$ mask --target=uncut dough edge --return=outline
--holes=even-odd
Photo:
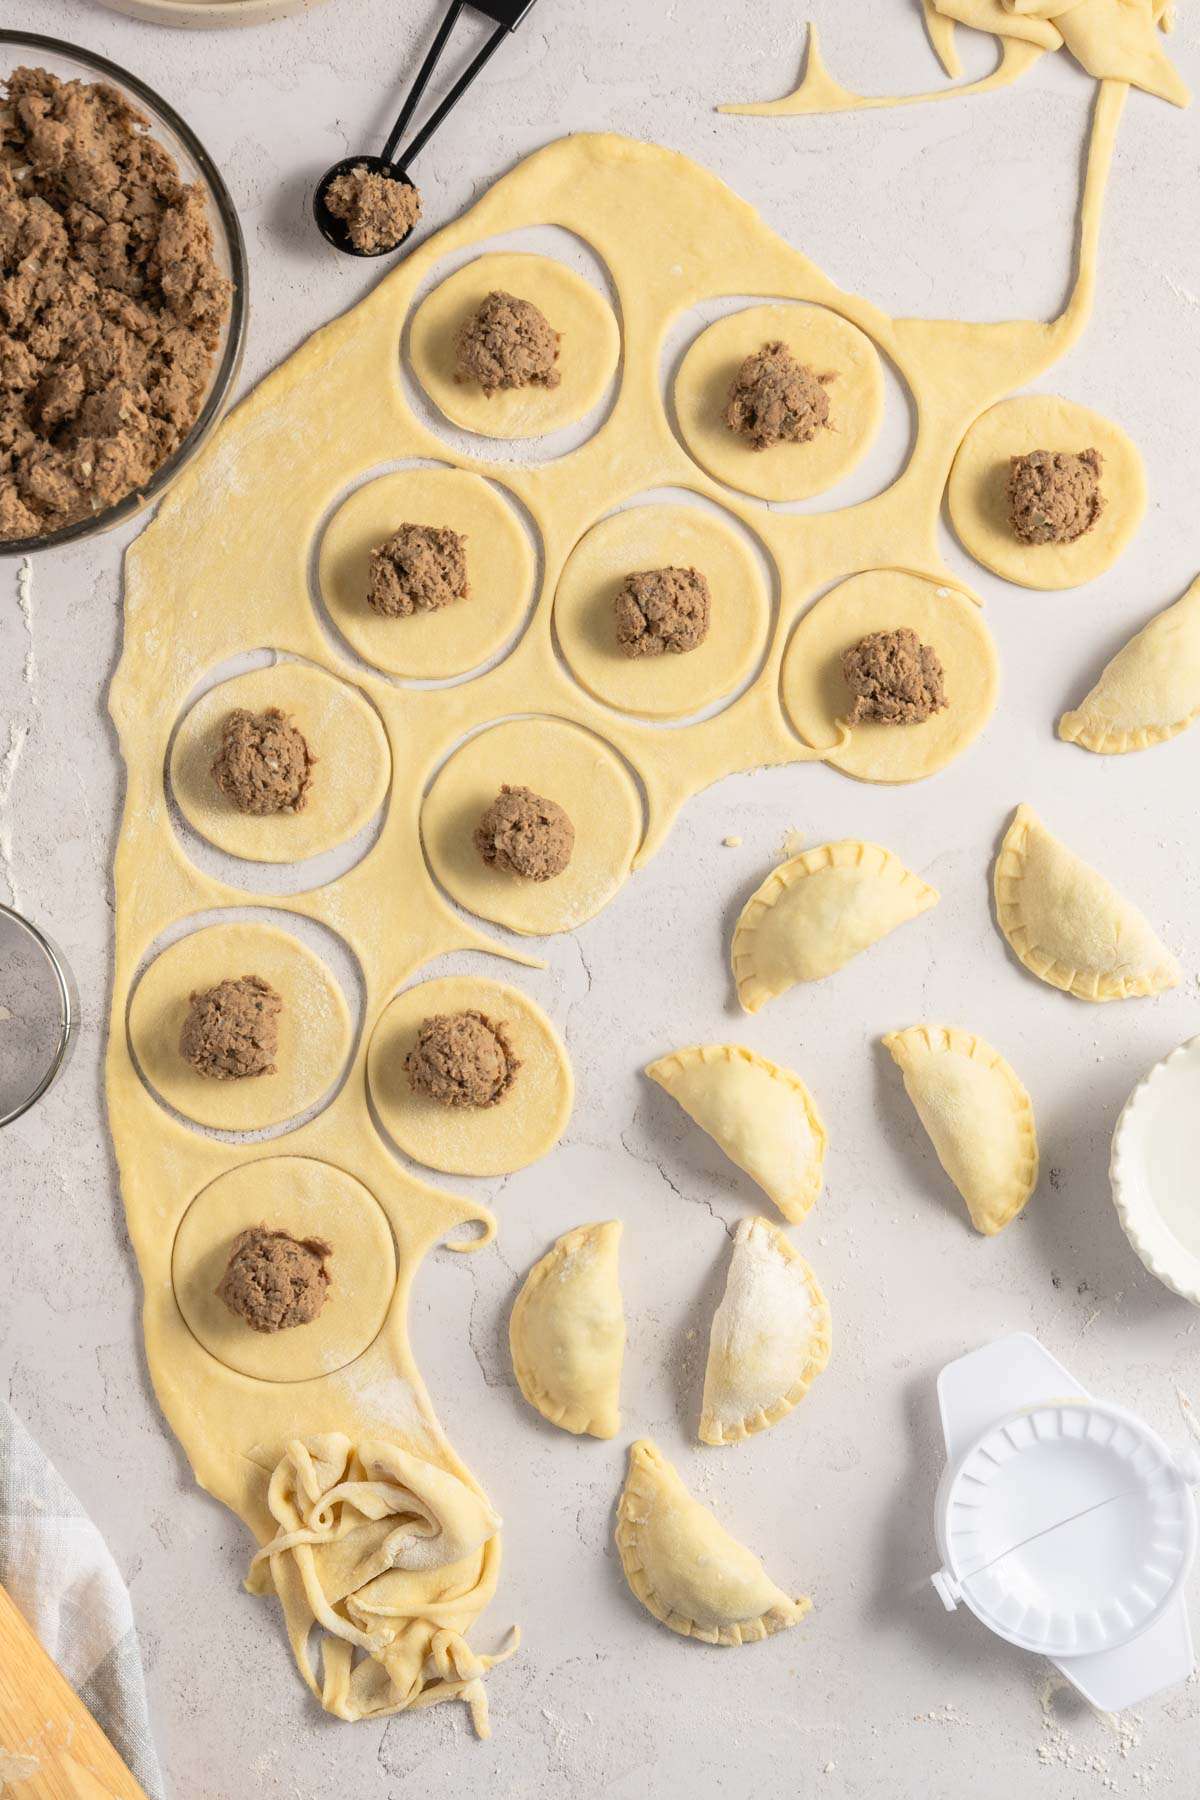
[[[732,770],[804,758],[778,707],[779,663],[791,627],[814,591],[864,567],[901,564],[950,580],[937,550],[937,507],[962,433],[987,406],[1048,368],[1083,331],[1093,294],[1101,199],[1125,88],[1103,87],[1094,120],[1076,290],[1061,319],[977,325],[892,318],[835,286],[716,177],[677,154],[604,133],[553,142],[499,181],[470,211],[414,251],[355,309],[315,334],[232,414],[180,478],[125,561],[125,647],[109,696],[128,779],[115,865],[116,935],[107,1071],[109,1115],[131,1238],[144,1284],[145,1347],[157,1397],[201,1484],[237,1512],[261,1541],[273,1530],[264,1503],[267,1463],[290,1434],[326,1430],[383,1434],[473,1481],[441,1430],[408,1344],[405,1301],[423,1254],[465,1220],[496,1223],[486,1208],[415,1180],[390,1157],[373,1130],[365,1100],[364,1052],[382,1008],[409,975],[450,948],[489,948],[520,962],[450,910],[429,877],[419,853],[419,797],[438,756],[468,727],[523,709],[533,683],[549,711],[595,729],[631,761],[644,779],[650,816],[641,859],[658,847],[684,798]],[[142,955],[168,924],[204,909],[247,904],[247,895],[190,865],[173,833],[161,788],[167,738],[189,692],[209,668],[266,642],[351,677],[377,706],[391,743],[395,781],[384,829],[371,854],[337,882],[285,904],[339,932],[359,957],[367,996],[363,1027],[348,1080],[331,1107],[298,1130],[260,1146],[208,1140],[166,1116],[136,1078],[124,1035],[124,1003]],[[671,317],[713,292],[802,298],[832,307],[873,336],[908,381],[920,411],[920,431],[904,473],[883,495],[830,515],[779,516],[716,485],[685,454],[672,435],[658,392],[658,350]],[[444,255],[507,230],[554,223],[586,239],[605,262],[620,297],[626,358],[621,393],[600,431],[576,453],[543,467],[493,466],[455,453],[409,412],[396,350],[413,292]],[[494,473],[530,510],[543,534],[546,579],[526,635],[508,660],[474,682],[438,691],[406,689],[347,669],[324,635],[308,594],[308,554],[322,522],[346,487],[401,454]],[[596,707],[555,661],[549,606],[563,558],[588,525],[619,500],[658,485],[684,485],[715,499],[755,530],[778,564],[784,598],[764,667],[748,691],[720,715],[679,732],[640,726]],[[381,1336],[348,1373],[290,1385],[251,1383],[212,1361],[184,1328],[170,1289],[170,1255],[178,1220],[195,1193],[224,1170],[263,1153],[319,1156],[359,1178],[385,1207],[397,1241],[399,1285]],[[376,895],[402,869],[413,893],[402,930],[380,931]],[[311,429],[329,448],[328,463],[292,479],[296,430]],[[497,1537],[479,1585],[480,1609],[495,1586]],[[244,568],[257,568],[256,617],[243,606]]]

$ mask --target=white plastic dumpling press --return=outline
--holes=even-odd
[[[1173,1451],[1142,1421],[1120,1407],[1095,1399],[1029,1334],[1020,1332],[948,1363],[937,1382],[948,1463],[937,1493],[935,1529],[943,1565],[931,1580],[948,1611],[962,1603],[1000,1638],[1049,1658],[1093,1706],[1117,1712],[1189,1677],[1195,1661],[1183,1587],[1196,1549],[1197,1519],[1191,1487],[1200,1482],[1200,1455],[1190,1446]]]

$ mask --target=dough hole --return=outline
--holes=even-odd
[[[475,473],[429,462],[371,475],[340,502],[327,522],[316,549],[314,586],[322,613],[340,649],[345,644],[366,668],[412,682],[440,683],[467,678],[503,659],[523,634],[540,587],[541,543],[531,518],[511,492]],[[367,604],[370,553],[403,523],[451,528],[464,537],[469,591],[466,597],[438,610],[383,618]]]
[[[357,1034],[355,1010],[348,1002],[344,971],[334,972],[334,945],[348,964],[354,961],[331,932],[295,915],[254,909],[251,917],[242,912],[202,915],[185,921],[186,929],[154,947],[132,990],[126,1019],[130,1052],[144,1084],[160,1103],[186,1123],[223,1134],[275,1135],[294,1128],[332,1102],[345,1076]],[[215,987],[222,979],[256,974],[268,982],[283,1000],[275,1074],[219,1081],[199,1073],[184,1060],[178,1045],[191,994]]]
[[[385,1213],[371,1192],[352,1176],[328,1164],[306,1157],[268,1157],[235,1167],[215,1179],[193,1199],[181,1221],[172,1252],[172,1282],[179,1310],[196,1340],[226,1368],[268,1382],[303,1381],[334,1373],[367,1350],[382,1327],[395,1292],[397,1275],[395,1246]],[[327,1265],[331,1279],[327,1297],[316,1319],[272,1334],[253,1330],[218,1298],[215,1290],[227,1266],[232,1243],[240,1231],[262,1224],[298,1238],[321,1237],[333,1247]]]
[[[500,1176],[525,1167],[551,1150],[565,1128],[573,1102],[573,1078],[566,1052],[549,1018],[535,1003],[513,987],[483,977],[449,976],[417,984],[394,997],[379,1019],[369,1045],[367,1066],[370,1097],[384,1135],[393,1147],[427,1167],[452,1175]],[[511,1087],[494,1106],[444,1106],[412,1090],[404,1065],[424,1018],[474,1010],[502,1026],[521,1064]]]
[[[413,308],[406,335],[405,360],[418,387],[443,421],[471,435],[466,449],[478,453],[478,438],[490,440],[541,440],[541,454],[556,453],[551,439],[586,422],[592,431],[599,425],[601,408],[613,388],[621,356],[621,332],[612,303],[596,286],[564,261],[534,251],[485,250],[446,275]],[[456,380],[456,342],[459,331],[493,289],[508,292],[537,306],[561,337],[555,387],[530,386],[497,391],[488,398],[475,383]]]
[[[571,930],[602,909],[624,883],[645,830],[641,792],[621,758],[601,737],[584,728],[553,717],[520,717],[488,725],[455,748],[433,777],[421,811],[422,840],[430,870],[447,895],[469,912],[528,936]],[[474,829],[503,784],[526,787],[564,807],[576,829],[570,864],[557,877],[541,882],[523,880],[485,863],[474,843]]]
[[[937,653],[945,678],[948,707],[918,724],[858,724],[844,746],[828,757],[830,764],[859,779],[891,784],[921,779],[943,768],[967,747],[987,724],[996,703],[999,675],[997,652],[979,606],[956,586],[902,570],[886,569],[857,574],[831,588],[802,616],[785,651],[781,673],[781,697],[786,717],[802,741],[819,747],[836,741],[838,722],[848,714],[852,700],[842,673],[842,654],[869,634],[906,626]]]
[[[714,504],[684,490],[668,490],[665,500],[642,497],[595,523],[574,546],[560,575],[554,602],[554,626],[560,653],[572,675],[593,697],[618,710],[661,721],[676,721],[719,709],[743,691],[761,668],[771,633],[777,577],[769,556],[741,523]],[[662,567],[694,568],[707,580],[711,595],[710,623],[702,643],[685,653],[638,657],[623,655],[617,640],[615,598],[627,574]]]
[[[823,306],[793,301],[773,304],[753,303],[728,311],[700,330],[683,353],[670,386],[675,426],[685,450],[708,474],[738,491],[774,503],[804,501],[827,492],[844,481],[872,449],[884,418],[886,390],[882,360],[872,340],[849,320]],[[806,442],[781,442],[757,451],[730,428],[724,415],[731,387],[745,358],[778,340],[816,377],[831,376],[822,384],[829,401],[829,420]]]
[[[181,713],[168,754],[169,792],[190,853],[197,838],[223,855],[222,875],[227,872],[227,861],[289,867],[291,882],[316,887],[324,877],[320,859],[348,844],[366,840],[362,854],[378,834],[393,770],[387,734],[373,706],[357,689],[315,665],[267,652],[270,661],[236,671],[217,671]],[[221,790],[211,774],[227,717],[236,709],[258,714],[277,707],[301,733],[316,762],[302,809],[271,815],[243,814]],[[251,885],[244,866],[233,878],[241,885]]]

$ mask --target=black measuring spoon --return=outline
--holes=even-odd
[[[326,199],[330,184],[342,174],[363,168],[409,188],[416,187],[408,175],[409,166],[504,41],[529,13],[535,0],[470,0],[470,9],[497,23],[495,30],[413,140],[404,155],[396,160],[397,148],[459,18],[468,7],[468,0],[452,0],[432,45],[414,81],[380,155],[352,155],[341,160],[323,174],[312,197],[315,219],[325,239],[338,250],[353,256],[375,256],[392,253],[411,234],[412,226],[396,243],[377,250],[361,250],[351,241],[347,222],[330,212]]]

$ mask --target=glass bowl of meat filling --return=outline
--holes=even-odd
[[[0,554],[20,554],[68,543],[114,526],[158,498],[211,431],[224,409],[240,366],[247,306],[245,247],[232,200],[214,163],[187,124],[143,82],[100,56],[37,34],[0,30]]]

